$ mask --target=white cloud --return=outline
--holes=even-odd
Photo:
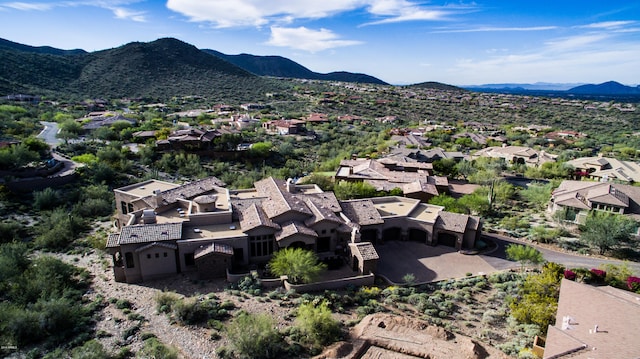
[[[146,22],[145,12],[138,12],[129,10],[124,8],[116,7],[114,8],[108,8],[113,11],[114,15],[119,19],[127,19],[138,22]]]
[[[640,67],[640,43],[616,42],[613,37],[605,34],[587,34],[549,40],[539,49],[524,53],[514,53],[497,56],[496,54],[485,59],[459,59],[454,66],[448,69],[448,73],[465,79],[457,83],[516,82],[548,81],[553,82],[574,82],[597,81],[611,80],[615,78],[603,78],[614,76],[623,79]],[[593,70],[599,68],[615,69],[615,71],[606,71],[601,74]],[[483,74],[491,74],[492,80],[485,79]]]
[[[627,25],[633,24],[636,22],[634,21],[609,21],[605,22],[601,22],[589,24],[588,25],[578,26],[578,28],[604,29],[618,29]]]
[[[271,29],[271,36],[266,44],[274,46],[285,47],[313,52],[316,52],[332,48],[349,46],[361,44],[362,42],[350,40],[341,40],[338,35],[331,31],[326,29],[314,30],[305,27],[289,28],[272,26]]]
[[[0,4],[0,9],[11,9],[25,11],[47,11],[55,8],[86,7],[96,7],[112,11],[117,19],[126,19],[139,22],[143,22],[146,21],[145,12],[133,11],[121,6],[131,4],[141,1],[139,0],[86,0],[84,1],[63,1],[44,3],[9,2],[9,3]]]
[[[18,10],[29,11],[44,11],[52,9],[56,5],[48,3],[36,3],[14,2],[10,2],[8,3],[0,4],[0,8],[6,8]]]
[[[298,19],[319,19],[355,10],[361,9],[367,12],[372,16],[382,18],[367,24],[378,24],[394,22],[424,20],[440,20],[457,11],[455,7],[420,6],[416,3],[404,0],[333,0],[311,1],[289,0],[237,0],[233,1],[225,0],[168,0],[166,6],[173,11],[183,14],[192,21],[201,22],[211,22],[217,27],[261,26],[285,23],[291,23]]]
[[[467,29],[463,29],[441,30],[434,31],[431,33],[460,33],[483,32],[507,32],[530,31],[541,31],[554,30],[559,28],[556,26],[536,26],[534,27],[482,27]]]

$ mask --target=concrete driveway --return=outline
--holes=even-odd
[[[464,277],[469,273],[475,275],[483,273],[490,273],[510,267],[519,268],[519,263],[506,261],[498,268],[491,265],[480,255],[466,255],[459,253],[453,248],[445,246],[429,246],[419,242],[389,241],[384,244],[374,246],[380,257],[376,274],[384,277],[393,283],[404,284],[403,276],[410,273],[414,275],[417,283],[429,282]]]

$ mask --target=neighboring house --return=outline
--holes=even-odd
[[[75,120],[83,123],[82,127],[84,131],[92,131],[102,127],[108,127],[112,125],[117,122],[126,122],[133,126],[136,125],[137,121],[133,119],[127,118],[119,113],[114,115],[108,115],[96,116],[85,118]]]
[[[221,129],[206,129],[188,128],[190,129],[179,130],[172,132],[167,139],[156,141],[156,145],[159,151],[166,150],[186,149],[189,150],[206,150],[212,147],[214,139],[221,136],[226,133],[230,133],[229,131]]]
[[[594,180],[607,181],[618,181],[630,183],[636,182],[640,182],[640,164],[630,161],[623,161],[611,158],[596,156],[598,157],[587,157],[579,158],[565,162],[575,168],[575,174],[582,177],[586,177]]]
[[[445,159],[452,159],[458,162],[469,158],[469,156],[464,154],[461,152],[456,152],[446,151],[438,147],[425,150],[404,148],[394,149],[388,157],[391,158],[403,158],[403,157],[420,162],[431,163],[438,160]]]
[[[607,286],[595,286],[562,279],[555,325],[548,327],[543,357],[549,359],[560,359],[564,358],[605,359],[613,358],[620,359],[634,359],[640,357],[640,341],[636,339],[640,329],[640,296],[635,293]]]
[[[241,115],[232,115],[228,123],[231,127],[240,130],[246,129],[260,123],[260,121],[247,114]]]
[[[565,180],[552,192],[551,199],[548,208],[550,212],[554,213],[558,210],[564,208],[569,209],[576,214],[575,222],[579,223],[583,223],[589,211],[594,210],[605,211],[618,214],[628,215],[636,220],[640,221],[640,187],[621,184],[601,182],[581,181]]]
[[[472,155],[472,158],[486,157],[495,158],[501,158],[510,163],[524,164],[528,166],[532,166],[536,167],[548,162],[555,162],[558,155],[553,155],[549,154],[544,151],[538,151],[529,147],[517,146],[492,146],[479,150]]]
[[[286,120],[274,120],[268,121],[263,123],[262,126],[268,133],[281,135],[298,134],[305,132],[305,121],[292,119],[290,120]]]
[[[392,135],[391,140],[396,142],[402,146],[413,146],[418,148],[422,148],[429,147],[432,145],[428,137],[424,137],[416,135],[409,133],[402,135]]]
[[[380,159],[354,159],[341,161],[335,176],[336,181],[365,182],[373,186],[379,191],[390,191],[397,188],[401,189],[406,197],[418,199],[425,202],[441,193],[449,193],[449,187],[448,178],[439,176],[433,176],[433,167],[431,163],[420,162],[404,157],[389,157]]]
[[[267,263],[277,249],[292,247],[306,248],[315,251],[321,259],[347,257],[353,268],[361,274],[368,274],[376,268],[378,257],[373,244],[391,240],[413,240],[429,245],[445,244],[459,250],[473,248],[481,233],[481,222],[478,217],[444,212],[443,207],[424,204],[418,200],[393,196],[345,201],[338,201],[332,192],[323,192],[317,185],[295,185],[292,180],[286,181],[269,178],[256,182],[252,190],[227,190],[214,176],[205,179],[181,185],[155,180],[151,180],[115,189],[114,194],[119,209],[115,220],[121,232],[109,236],[106,249],[113,257],[115,279],[122,282],[141,282],[181,272],[196,272],[203,278],[222,276],[229,270]]]
[[[307,122],[324,123],[329,122],[329,118],[327,114],[321,113],[310,113],[305,120]]]

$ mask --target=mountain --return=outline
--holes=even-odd
[[[229,55],[210,49],[203,49],[202,51],[212,54],[221,58],[256,75],[265,76],[319,80],[349,82],[368,83],[384,85],[388,85],[387,83],[370,75],[340,71],[325,74],[314,72],[299,64],[289,59],[279,56],[259,56],[247,54]]]
[[[582,85],[581,83],[557,83],[537,82],[532,84],[526,83],[497,83],[493,84],[471,85],[464,86],[462,87],[471,90],[486,89],[512,90],[516,90],[549,91],[563,91],[568,90],[574,87]]]
[[[44,46],[36,47],[17,43],[4,39],[0,39],[0,49],[6,49],[37,53],[41,54],[58,55],[77,55],[86,54],[87,52],[81,49],[65,50],[55,48],[48,46]]]
[[[47,48],[38,48],[13,43],[5,40],[0,47],[0,63],[4,63],[0,71],[0,93],[28,92],[38,94],[69,94],[81,97],[148,97],[164,99],[176,96],[195,95],[209,96],[224,101],[247,101],[259,99],[266,93],[280,91],[284,84],[254,75],[220,58],[206,53],[189,44],[173,38],[163,38],[149,43],[135,42],[111,49],[88,53]]]
[[[569,93],[574,94],[597,95],[640,95],[640,86],[634,87],[623,85],[617,82],[613,81],[609,81],[597,85],[591,84],[584,85],[575,87],[566,91]]]
[[[465,89],[451,85],[441,83],[437,82],[422,82],[424,83],[413,84],[406,87],[412,88],[433,89],[439,90],[454,91],[466,91]]]

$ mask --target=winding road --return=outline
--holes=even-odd
[[[44,129],[39,133],[37,137],[41,139],[51,146],[53,150],[61,141],[56,136],[58,132],[58,125],[56,122],[52,122],[40,121],[44,125]]]
[[[540,246],[532,244],[531,242],[519,240],[498,234],[488,233],[483,236],[490,239],[498,245],[497,249],[489,253],[480,256],[496,269],[502,269],[513,268],[513,262],[506,259],[505,249],[508,244],[519,244],[532,246],[538,249],[543,255],[546,261],[558,263],[563,265],[568,268],[576,268],[580,267],[587,268],[597,268],[603,264],[611,264],[620,265],[626,262],[635,274],[640,274],[640,263],[636,262],[625,261],[573,254],[564,252],[557,250],[553,250]]]

